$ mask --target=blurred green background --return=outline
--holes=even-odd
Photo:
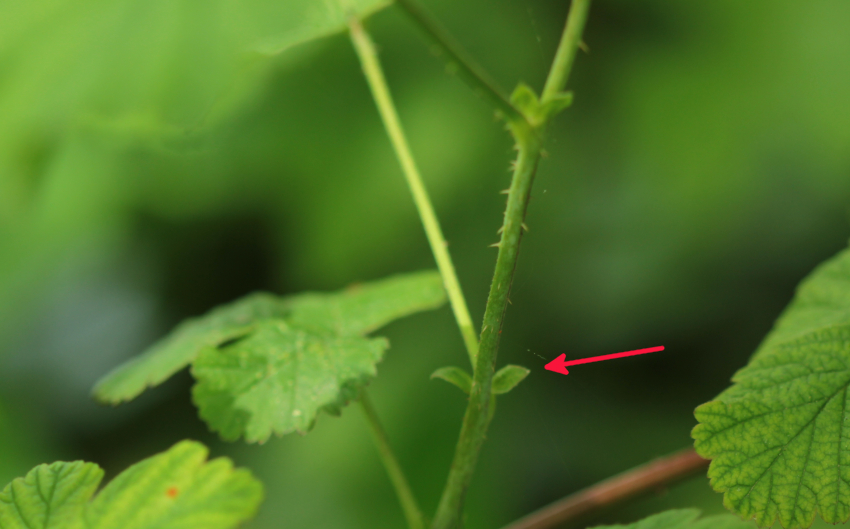
[[[0,30],[0,480],[3,484],[41,462],[79,458],[101,463],[109,475],[184,438],[197,438],[255,472],[267,486],[267,499],[251,528],[293,527],[350,528],[402,527],[404,522],[359,410],[349,407],[340,418],[322,417],[311,434],[274,439],[263,446],[221,443],[200,422],[189,399],[190,376],[184,373],[126,406],[103,409],[88,397],[95,380],[188,317],[259,288],[279,293],[333,289],[399,272],[434,267],[422,229],[345,34],[297,46],[275,58],[226,70],[204,40],[172,38],[153,59],[131,44],[144,19],[118,26],[106,15],[97,22],[114,33],[115,47],[86,49],[85,37],[61,29],[69,17],[44,20],[23,1],[10,0]],[[580,56],[570,83],[576,104],[556,122],[537,179],[498,362],[527,365],[533,374],[501,400],[468,499],[468,528],[493,528],[619,471],[689,445],[694,407],[716,395],[759,343],[805,273],[846,245],[850,229],[850,3],[838,0],[714,2],[596,0],[585,36],[590,52]],[[480,322],[495,258],[494,243],[509,179],[511,141],[491,109],[445,69],[422,36],[397,8],[390,7],[369,19],[399,108],[448,239],[474,318]],[[448,468],[465,402],[457,389],[427,376],[439,366],[467,363],[449,308],[397,322],[383,331],[393,344],[370,391],[424,509],[434,509]],[[569,5],[565,0],[432,0],[425,3],[506,89],[521,81],[541,87]],[[721,513],[721,498],[699,477],[659,494],[598,514],[585,524],[628,521],[671,506],[695,506]],[[542,366],[556,356],[581,357],[664,344],[665,353],[578,368],[568,377],[549,375]],[[148,118],[146,96],[121,75],[129,70],[149,80],[151,93],[167,100],[166,127]],[[232,84],[234,97],[206,113],[206,94],[186,91],[196,85],[210,89]],[[160,10],[166,22],[188,16],[190,30],[205,23],[204,16]],[[101,81],[90,100],[80,101],[98,64]],[[23,38],[14,32],[22,27],[38,28]]]

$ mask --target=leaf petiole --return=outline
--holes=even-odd
[[[380,457],[395,490],[410,529],[424,529],[426,525],[425,520],[413,493],[397,459],[392,451],[389,441],[377,415],[376,411],[365,389],[360,396],[360,403],[374,438]]]
[[[474,327],[440,225],[405,136],[373,43],[357,17],[352,17],[349,22],[351,38],[385,127],[401,166],[412,195],[445,286],[453,312],[464,341],[472,366],[475,367],[478,348],[478,341]]]

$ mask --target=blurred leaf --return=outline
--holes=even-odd
[[[522,111],[522,112],[531,123],[535,125],[545,122],[571,105],[573,100],[573,92],[561,92],[557,94],[550,100],[546,104],[542,104],[534,90],[524,83],[519,83],[510,97],[512,104]]]
[[[265,442],[273,433],[282,435],[295,431],[303,433],[311,429],[319,412],[323,410],[338,414],[341,407],[357,396],[359,392],[376,374],[376,366],[389,344],[384,338],[370,339],[357,336],[341,336],[328,333],[317,333],[279,321],[268,320],[257,323],[250,336],[223,348],[204,348],[193,364],[192,373],[197,381],[193,389],[193,397],[203,419],[226,440],[235,440],[243,435],[248,442]]]
[[[711,516],[699,519],[700,511],[696,509],[672,510],[650,516],[640,521],[626,525],[619,525],[598,526],[592,529],[750,529],[754,525],[729,514]]]
[[[0,65],[4,74],[0,84],[0,111],[6,125],[25,125],[31,119],[55,120],[58,116],[96,115],[119,119],[129,126],[145,129],[156,123],[195,128],[229,99],[263,54],[278,53],[300,43],[344,30],[349,11],[365,16],[389,4],[386,0],[348,0],[342,1],[288,0],[283,2],[268,0],[201,2],[190,0],[135,0],[78,2],[71,0],[11,0],[0,3]]]
[[[60,462],[36,467],[23,478],[16,479],[0,493],[0,525],[5,529],[107,529],[118,527],[129,529],[224,529],[233,527],[253,516],[262,499],[262,485],[245,470],[234,470],[230,459],[220,458],[206,463],[208,451],[202,444],[184,440],[167,451],[132,466],[109,483],[93,500],[89,502],[103,476],[103,472],[96,464],[79,462]]]
[[[445,302],[445,294],[440,275],[435,271],[422,271],[413,273],[397,275],[386,279],[365,284],[355,284],[338,293],[306,293],[288,298],[286,302],[291,310],[287,320],[296,325],[329,331],[341,335],[358,335],[370,333],[392,321],[420,311],[437,308]]]
[[[96,490],[103,476],[103,471],[95,464],[77,461],[72,463],[57,462],[50,465],[40,465],[29,472],[26,477],[16,479],[5,487],[0,495],[0,527],[7,529],[81,529],[85,528],[84,517],[87,503]]]
[[[495,374],[492,383],[492,393],[498,395],[507,393],[517,386],[521,381],[525,379],[530,372],[530,370],[524,367],[516,365],[506,365]]]
[[[850,306],[850,252],[844,251],[818,269],[802,283],[795,298],[749,364],[732,377],[735,384],[712,401],[697,408],[695,414],[700,423],[692,432],[698,454],[712,460],[709,472],[713,489],[724,493],[724,504],[731,510],[764,526],[770,526],[777,517],[785,528],[809,527],[818,511],[828,523],[841,523],[850,519],[850,440],[850,433],[846,433],[848,389],[850,385],[850,324],[847,320]]]
[[[147,388],[158,385],[191,363],[202,348],[209,346],[216,346],[226,341],[252,332],[251,324],[261,320],[284,317],[286,313],[284,300],[268,293],[254,293],[230,304],[215,308],[203,316],[187,320],[179,325],[173,332],[152,346],[148,351],[120,366],[99,381],[93,391],[94,396],[102,402],[116,404],[133,399]]]
[[[244,433],[247,441],[264,441],[274,432],[280,435],[293,431],[305,432],[310,429],[319,410],[338,413],[376,373],[375,365],[389,346],[385,339],[367,339],[362,336],[394,320],[419,311],[436,308],[446,301],[439,274],[433,270],[399,275],[329,294],[310,293],[280,298],[270,294],[258,293],[213,310],[206,315],[186,322],[140,357],[133,359],[102,379],[93,390],[96,399],[113,404],[132,399],[147,387],[155,386],[194,361],[193,375],[199,380],[193,391],[202,417],[226,439],[235,439]]]
[[[472,378],[466,371],[461,368],[453,366],[447,366],[436,370],[430,377],[431,379],[438,378],[450,383],[462,390],[467,395],[470,393],[472,384]]]

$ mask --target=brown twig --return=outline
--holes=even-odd
[[[689,448],[640,466],[608,479],[555,502],[514,522],[502,529],[547,529],[586,514],[601,507],[610,506],[662,486],[668,485],[698,472],[707,469],[709,462],[696,454],[693,449]]]

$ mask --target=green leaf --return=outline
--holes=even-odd
[[[592,529],[749,529],[753,527],[751,523],[743,521],[734,516],[726,514],[706,517],[699,519],[700,511],[696,509],[678,509],[664,512],[650,516],[640,521],[626,525],[618,525],[598,526]]]
[[[443,288],[441,276],[435,271],[423,271],[409,274],[403,274],[366,284],[355,284],[340,292],[327,294],[309,293],[287,298],[286,303],[289,310],[288,321],[294,324],[319,330],[326,330],[339,335],[360,335],[372,332],[392,321],[421,311],[434,309],[445,303],[445,292]]]
[[[274,433],[281,435],[295,431],[304,433],[312,427],[320,410],[338,414],[341,407],[356,397],[360,389],[376,375],[376,365],[389,345],[385,339],[369,339],[358,336],[340,336],[328,333],[320,334],[279,321],[266,320],[258,324],[250,336],[225,348],[205,348],[194,363],[192,373],[198,382],[193,389],[193,397],[203,419],[226,440],[234,440],[244,435],[247,442],[264,442]]]
[[[780,316],[772,329],[755,353],[756,357],[767,351],[775,344],[779,344],[804,335],[813,330],[837,324],[850,323],[850,249],[846,249],[819,266],[806,278],[799,285],[793,300]]]
[[[4,488],[0,496],[0,526],[4,529],[131,529],[226,529],[235,527],[255,514],[263,496],[262,485],[245,470],[234,470],[230,460],[221,458],[206,462],[207,450],[202,444],[184,440],[167,451],[134,465],[118,476],[91,500],[104,473],[97,465],[78,461],[69,463],[61,462],[36,467],[23,478],[18,478]]]
[[[144,129],[157,122],[187,128],[198,127],[236,94],[248,93],[243,81],[253,78],[257,66],[270,64],[261,55],[279,53],[301,43],[345,30],[349,13],[364,17],[390,4],[389,0],[244,0],[239,2],[219,0],[200,2],[193,0],[7,0],[0,3],[0,64],[4,82],[0,87],[0,111],[5,126],[14,128],[29,127],[33,121],[49,126],[68,118],[108,117]]]
[[[118,368],[98,383],[94,390],[95,397],[103,402],[118,403],[133,398],[147,387],[157,385],[182,368],[194,362],[192,372],[198,382],[192,392],[201,416],[226,439],[235,439],[243,435],[249,441],[265,441],[273,433],[280,435],[293,431],[305,432],[311,428],[319,411],[336,414],[376,375],[376,365],[389,345],[384,339],[368,339],[363,336],[394,320],[419,311],[435,308],[446,302],[440,275],[434,270],[400,275],[327,294],[309,293],[287,297],[259,293],[215,309],[206,315],[183,324],[143,355]]]
[[[187,320],[166,337],[155,344],[143,354],[122,365],[99,381],[93,391],[94,396],[102,402],[116,404],[133,399],[147,388],[158,385],[191,363],[203,347],[214,346],[252,332],[251,324],[259,320],[284,317],[288,312],[286,305],[279,297],[265,293],[255,293],[229,304],[214,309],[202,317]]]
[[[453,366],[447,366],[436,370],[430,377],[432,379],[438,378],[450,383],[457,387],[466,394],[469,395],[472,384],[472,379],[471,375],[461,368]]]
[[[573,92],[560,92],[544,104],[540,100],[536,93],[529,86],[524,83],[519,83],[515,89],[511,96],[511,103],[522,112],[532,125],[538,125],[545,122],[552,117],[570,106],[573,100]]]
[[[103,476],[103,472],[97,465],[78,461],[69,463],[59,462],[48,465],[39,465],[28,473],[26,477],[16,479],[0,492],[0,527],[7,529],[84,529],[86,504],[96,490]]]
[[[530,372],[530,370],[524,367],[516,365],[506,365],[495,374],[492,383],[492,393],[498,395],[507,393],[517,386],[521,381],[525,379]]]
[[[847,427],[850,376],[850,252],[844,251],[811,274],[801,285],[795,297],[749,363],[732,378],[735,384],[712,401],[698,407],[695,413],[699,423],[692,432],[697,453],[712,460],[709,472],[713,489],[724,493],[725,507],[747,518],[755,518],[759,525],[769,526],[778,518],[785,528],[810,527],[817,512],[829,523],[842,523],[850,519],[850,432]]]
[[[186,321],[140,356],[122,365],[99,381],[92,392],[100,402],[115,404],[133,399],[148,387],[156,386],[191,363],[203,348],[217,346],[228,341],[247,336],[257,329],[253,325],[262,320],[288,321],[295,325],[345,336],[370,332],[394,320],[419,311],[436,308],[446,301],[439,273],[426,271],[394,276],[386,279],[348,288],[338,293],[326,294],[310,293],[287,297],[280,297],[266,293],[255,293],[229,304],[218,307],[203,316]]]

